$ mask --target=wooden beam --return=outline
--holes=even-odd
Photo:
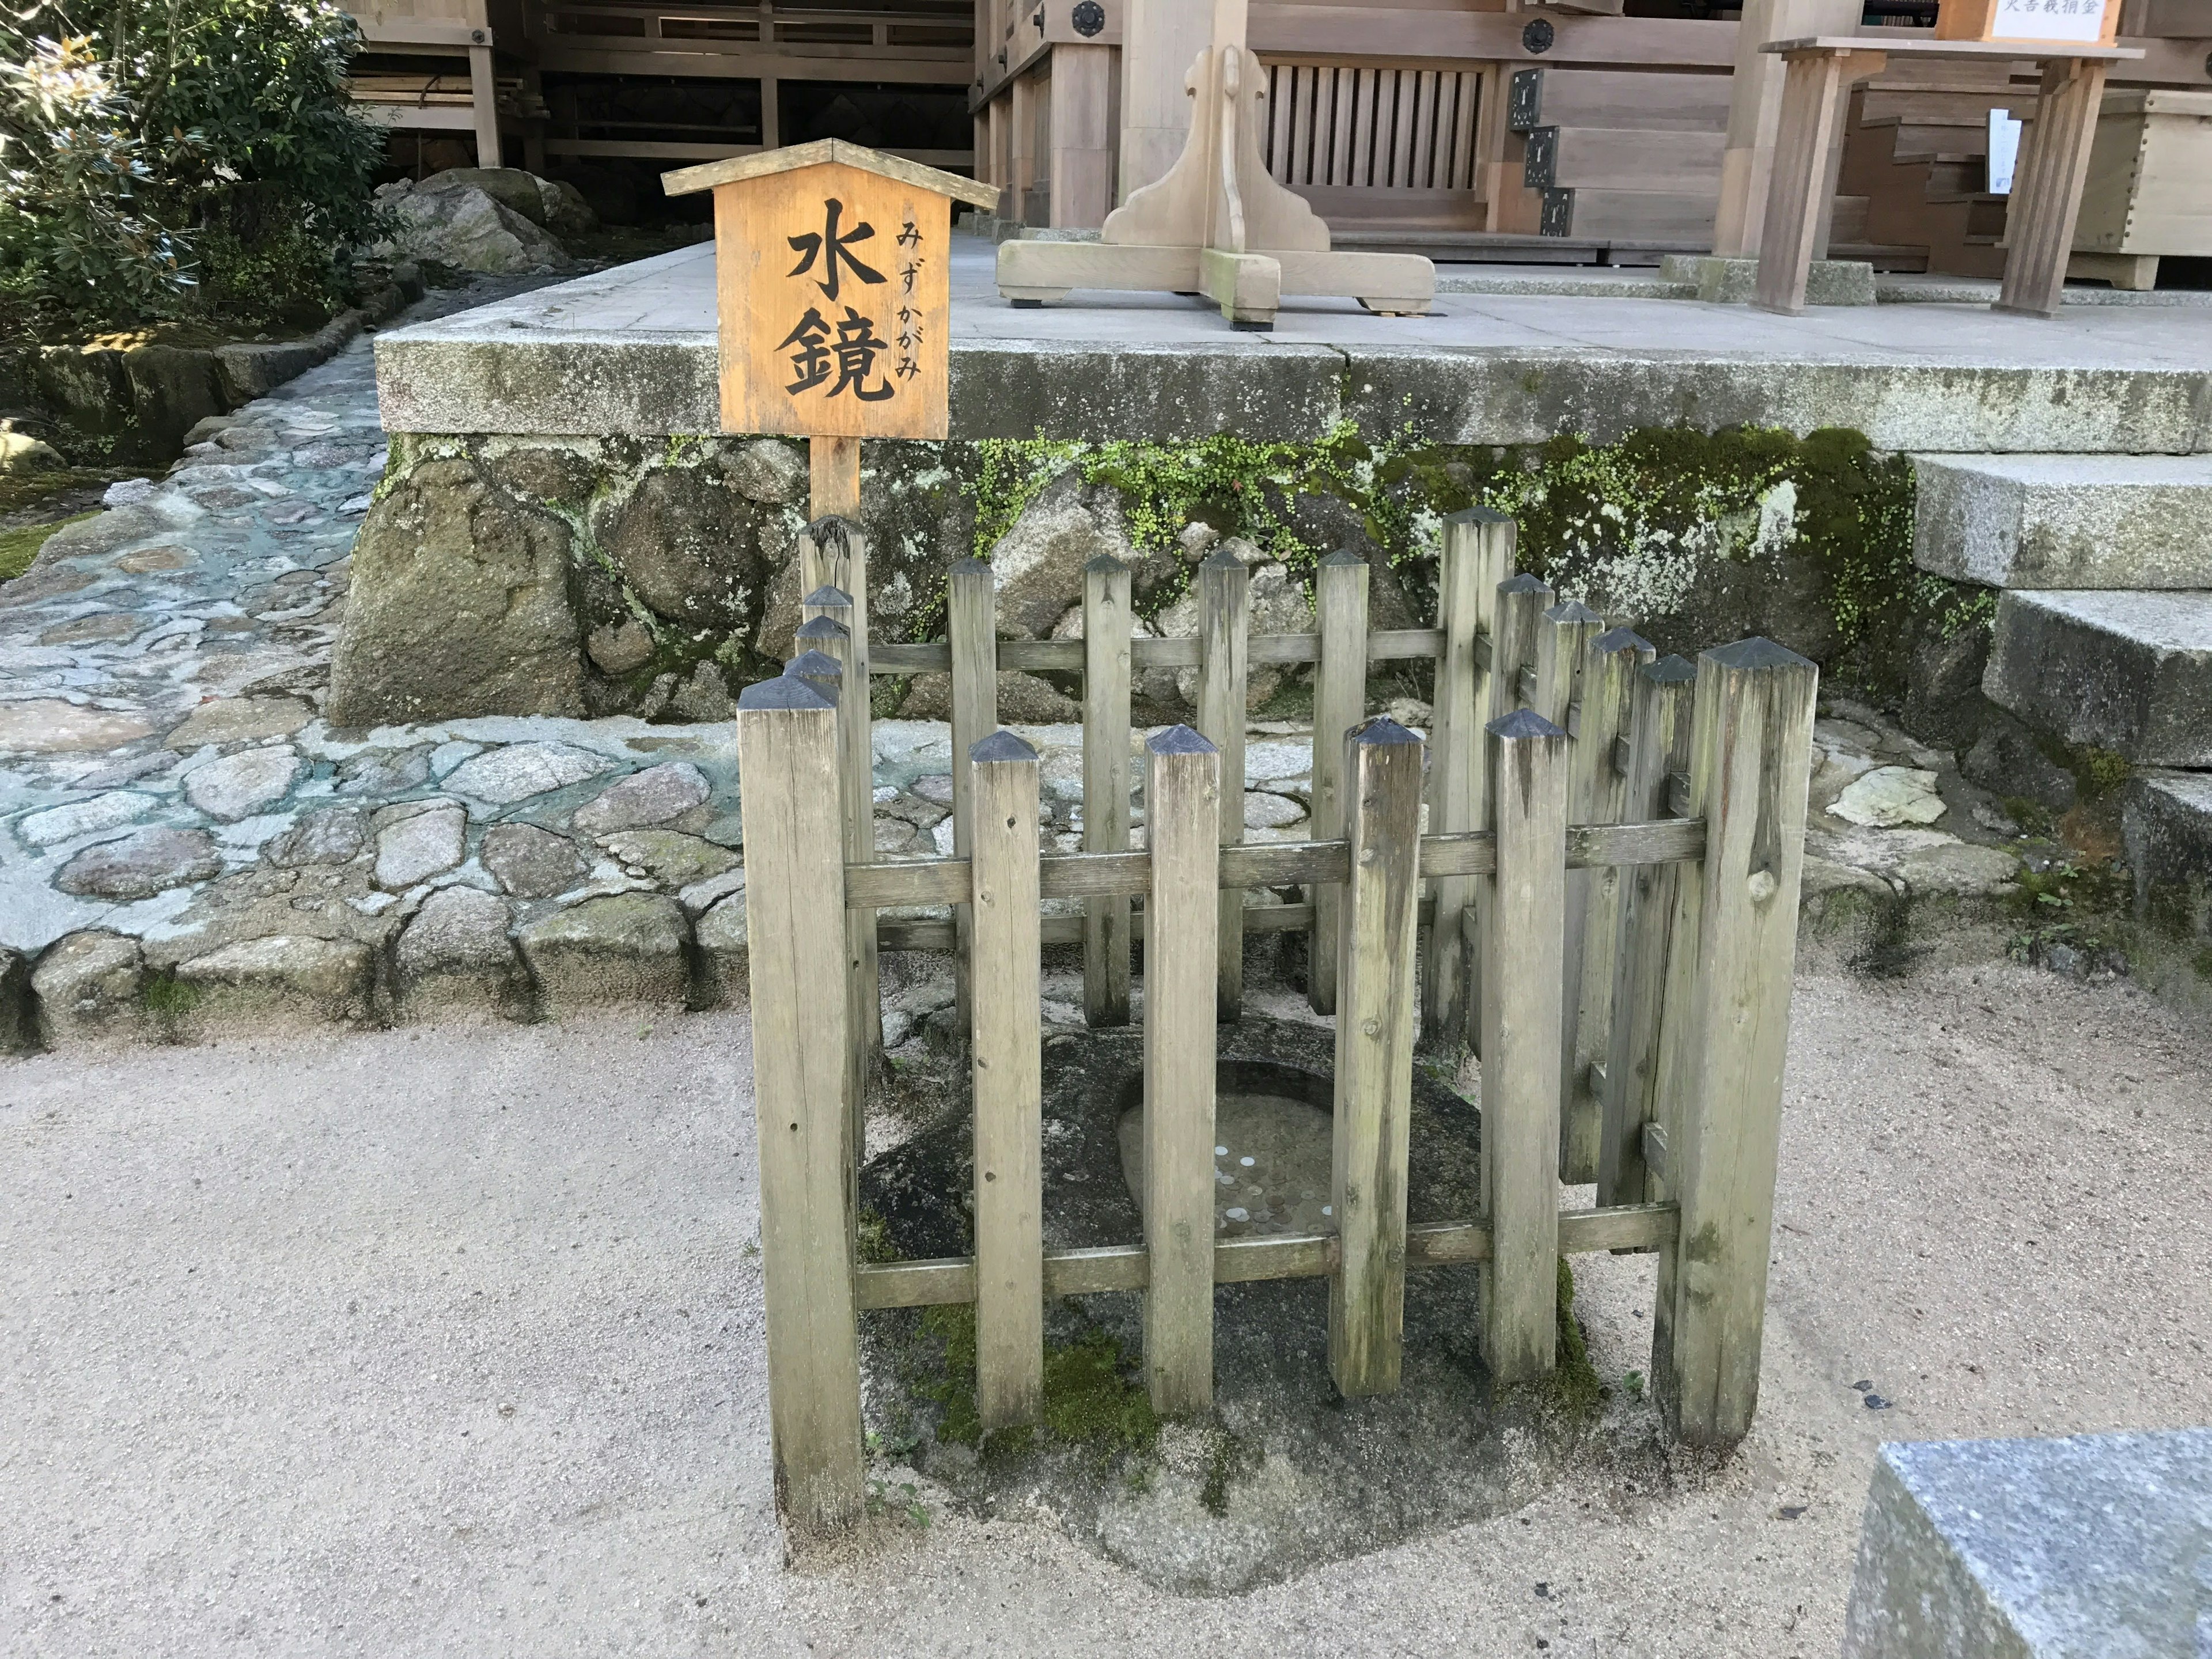
[[[1319,560],[1316,578],[1320,653],[1314,697],[1314,730],[1310,781],[1312,824],[1322,833],[1334,836],[1346,833],[1344,777],[1345,739],[1364,715],[1368,594],[1371,571],[1364,558],[1340,549]],[[1315,920],[1308,951],[1309,1003],[1318,1014],[1335,1013],[1340,929],[1341,887],[1335,882],[1321,882],[1309,885]]]

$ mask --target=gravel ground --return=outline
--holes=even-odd
[[[742,1013],[293,1038],[0,1065],[0,1651],[78,1659],[100,1655],[1104,1654],[1243,1647],[1289,1653],[1832,1655],[1838,1644],[1861,1504],[1878,1441],[2201,1424],[2212,1418],[2203,1310],[2212,1303],[2212,1234],[2193,1220],[2212,1178],[2211,1038],[2126,985],[2089,989],[2027,968],[1990,963],[1932,966],[1907,981],[1872,982],[1812,965],[1800,975],[1762,1409],[1752,1438],[1717,1474],[1559,1488],[1521,1514],[1422,1540],[1227,1601],[1182,1601],[1139,1584],[1041,1522],[880,1523],[860,1548],[787,1566],[769,1494],[746,1024]],[[1580,1258],[1595,1358],[1610,1380],[1646,1363],[1649,1259]],[[1893,1403],[1869,1411],[1855,1380]]]

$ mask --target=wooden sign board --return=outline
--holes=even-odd
[[[1935,39],[1941,40],[2013,42],[2045,46],[2112,46],[2117,39],[2122,0],[1941,0]]]
[[[949,240],[953,199],[995,204],[996,189],[840,141],[824,141],[665,174],[669,195],[711,188],[714,209],[721,426],[726,432],[853,438],[943,438],[948,434]]]

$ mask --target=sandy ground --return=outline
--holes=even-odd
[[[0,1063],[0,1644],[8,1656],[320,1655],[1092,1654],[1249,1650],[1339,1655],[1579,1653],[1825,1656],[1836,1651],[1869,1461],[1879,1441],[2212,1421],[2212,1235],[2200,1218],[2212,1176],[2212,1039],[2127,986],[2088,989],[2026,968],[1981,963],[1880,984],[1812,967],[1800,975],[1760,1419],[1724,1472],[1658,1493],[1559,1489],[1523,1512],[1332,1565],[1237,1599],[1182,1601],[1138,1583],[1040,1522],[882,1523],[863,1548],[787,1569],[769,1495],[746,1025],[742,1015],[395,1032]],[[1580,1258],[1597,1363],[1608,1379],[1647,1364],[1649,1259]],[[1867,1410],[1855,1380],[1895,1402]]]

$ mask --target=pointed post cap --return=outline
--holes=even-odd
[[[1554,591],[1540,578],[1531,573],[1522,572],[1507,578],[1499,584],[1498,592],[1503,594],[1516,594],[1534,592],[1549,594]]]
[[[1420,735],[1387,715],[1376,715],[1352,728],[1349,736],[1355,744],[1364,746],[1377,746],[1409,744],[1418,745],[1423,742]]]
[[[1014,732],[1001,727],[970,745],[969,757],[972,764],[981,765],[1000,763],[1036,763],[1038,752],[1027,742]]]
[[[1640,668],[1639,673],[1656,683],[1666,684],[1695,681],[1696,674],[1695,665],[1680,654],[1670,654]]]
[[[815,686],[834,703],[842,684],[843,668],[837,659],[818,650],[810,649],[790,660],[785,666],[785,675],[805,681]]]
[[[801,600],[802,607],[818,609],[852,608],[852,599],[845,591],[830,584],[824,584]]]
[[[1630,627],[1621,626],[1608,630],[1598,635],[1593,642],[1594,648],[1602,654],[1608,654],[1622,652],[1631,652],[1647,658],[1656,651],[1654,647]]]
[[[1520,708],[1491,721],[1486,727],[1486,732],[1504,740],[1518,741],[1552,738],[1565,739],[1567,735],[1565,731],[1532,709]]]
[[[1348,548],[1340,547],[1324,556],[1318,562],[1322,567],[1340,568],[1351,567],[1367,568],[1368,560]]]
[[[1701,659],[1712,660],[1717,666],[1732,671],[1769,669],[1811,669],[1815,666],[1810,660],[1766,638],[1755,636],[1700,653]]]
[[[1601,623],[1603,618],[1596,612],[1580,602],[1570,599],[1555,604],[1545,611],[1546,621],[1562,625]]]
[[[1150,753],[1164,756],[1188,754],[1218,754],[1217,746],[1189,726],[1181,724],[1156,732],[1146,742],[1146,747]]]
[[[804,640],[849,639],[851,635],[850,629],[833,617],[823,616],[816,617],[802,624],[795,632],[797,638]]]
[[[806,679],[787,673],[777,678],[757,682],[741,690],[736,704],[739,711],[835,709],[836,700]]]
[[[1513,515],[1491,508],[1479,502],[1445,516],[1445,523],[1481,524],[1514,522]]]
[[[1085,562],[1083,567],[1084,572],[1109,577],[1128,573],[1131,568],[1127,562],[1109,553],[1099,553]]]

